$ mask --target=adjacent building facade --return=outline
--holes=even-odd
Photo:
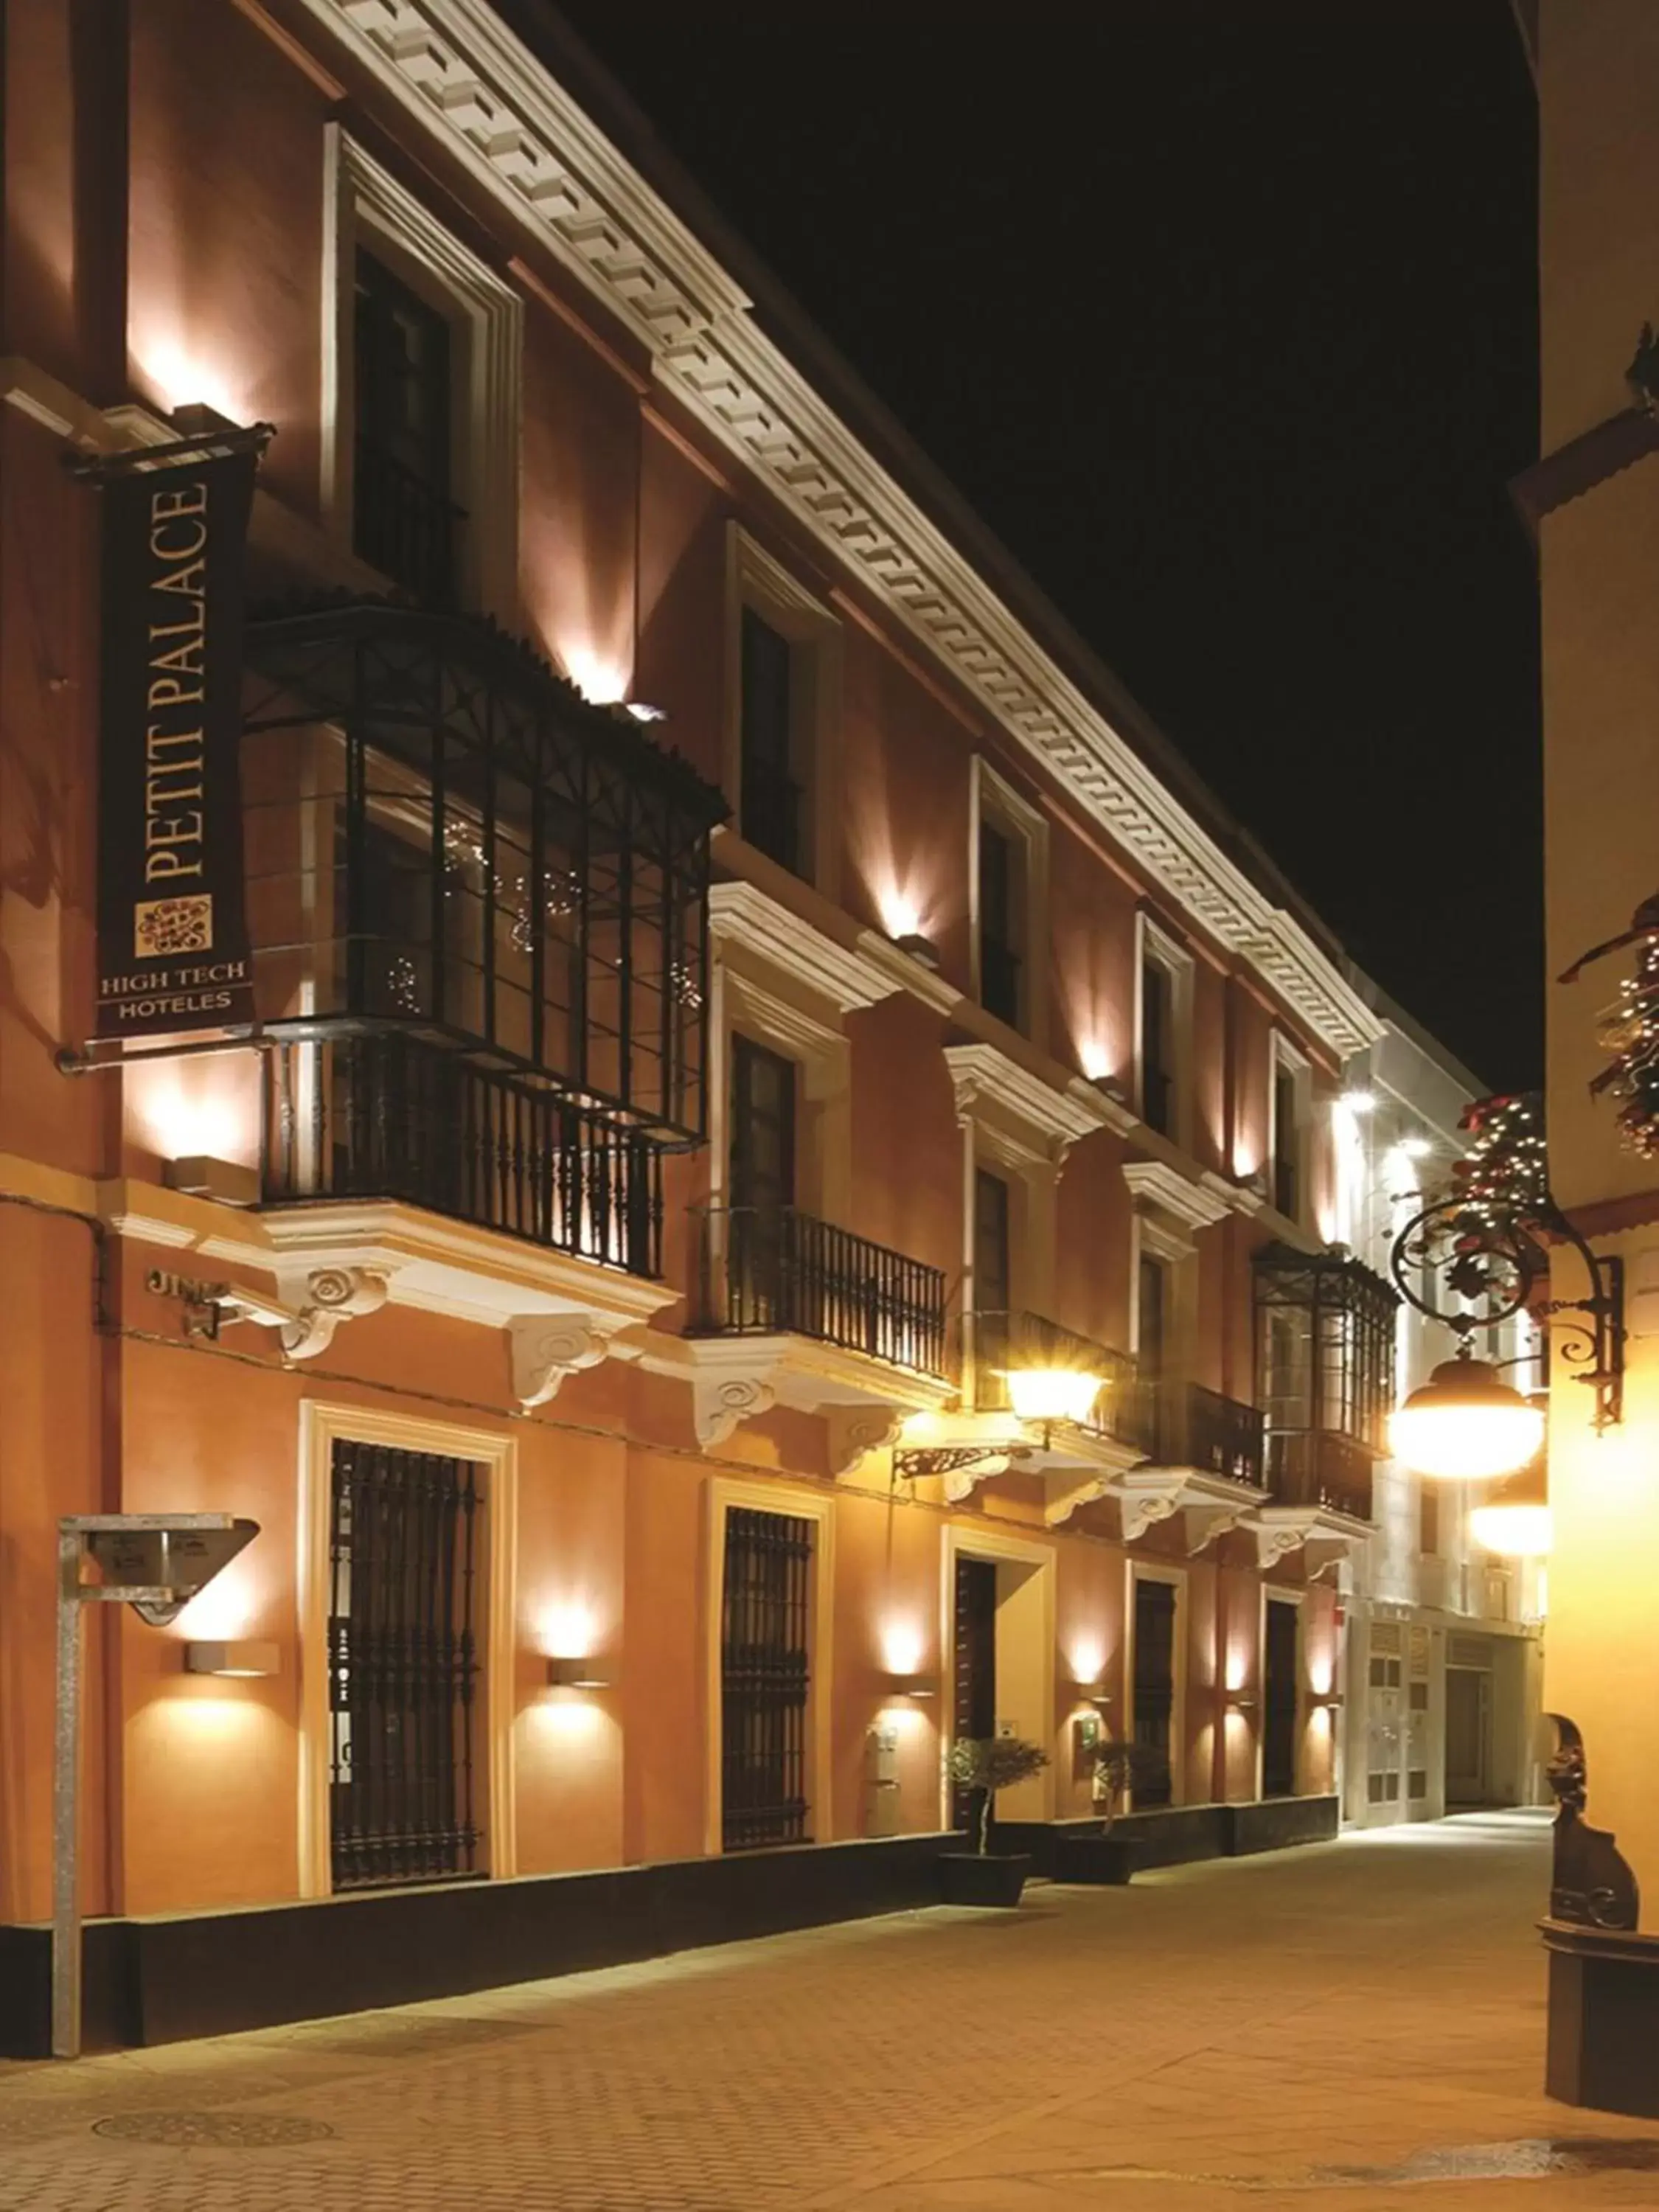
[[[1557,1868],[1546,1939],[1552,1951],[1549,2087],[1570,2101],[1651,2115],[1659,2106],[1650,2054],[1659,1990],[1659,1809],[1651,1784],[1659,1719],[1641,1689],[1655,1645],[1653,1590],[1659,1564],[1659,1374],[1652,1307],[1659,1272],[1659,1200],[1643,1068],[1651,1046],[1654,864],[1650,810],[1659,798],[1659,649],[1646,613],[1659,550],[1653,322],[1659,314],[1659,150],[1652,124],[1659,98],[1659,22],[1636,0],[1589,9],[1547,0],[1518,11],[1540,94],[1541,459],[1516,489],[1536,536],[1540,564],[1547,822],[1546,908],[1548,976],[1556,980],[1601,946],[1578,978],[1547,986],[1548,1149],[1553,1193],[1591,1248],[1619,1306],[1624,1369],[1620,1417],[1597,1431],[1596,1399],[1564,1369],[1551,1389],[1549,1484],[1554,1531],[1545,1698],[1561,1734]],[[1580,1302],[1591,1289],[1582,1257],[1564,1245],[1554,1256],[1553,1296]],[[1610,1094],[1590,1087],[1611,1065],[1622,1069]]]
[[[1382,1455],[1399,1328],[1372,1197],[1345,1186],[1343,1091],[1392,1075],[1401,1031],[1115,685],[785,308],[542,15],[462,0],[151,0],[99,40],[58,0],[12,0],[5,13],[4,539],[0,548],[0,1213],[9,1314],[0,1358],[0,1917],[18,1960],[50,1908],[55,1528],[65,1514],[221,1510],[257,1520],[258,1538],[170,1628],[90,1607],[83,1904],[112,1921],[337,1900],[281,1921],[292,2006],[385,1995],[329,1978],[386,1892],[418,1888],[432,1922],[510,1883],[514,1939],[471,1930],[449,1985],[547,1960],[541,1933],[602,1906],[536,1879],[595,1869],[716,1866],[763,1848],[781,1897],[800,1852],[846,1845],[835,1881],[894,1896],[957,1818],[940,1754],[953,1736],[1016,1733],[1051,1755],[1000,1810],[1030,1823],[1088,1815],[1101,1735],[1139,1745],[1135,1810],[1334,1796],[1346,1727],[1350,1808],[1371,1817],[1342,1607],[1363,1601],[1374,1668],[1392,1620],[1510,1650],[1526,1608],[1441,1553],[1442,1587],[1354,1578],[1376,1516],[1400,1518]],[[239,775],[251,1019],[124,1038],[99,1010],[125,988],[100,907],[100,691],[119,578],[100,579],[100,501],[149,468],[214,465],[252,423],[271,424],[248,528]],[[144,851],[187,850],[194,800],[151,778]],[[203,2024],[200,1990],[168,2013],[153,1948],[144,2033]],[[189,556],[190,493],[168,491],[150,550]],[[191,915],[156,904],[138,950],[191,945]],[[1449,1127],[1402,1079],[1400,1128]],[[1066,1378],[1064,1411],[1030,1411],[1031,1375]]]
[[[1350,1568],[1341,1792],[1344,1821],[1365,1827],[1437,1818],[1449,1812],[1535,1802],[1541,1787],[1538,1727],[1547,1569],[1540,1561],[1494,1555],[1471,1534],[1468,1512],[1481,1498],[1474,1486],[1425,1479],[1391,1456],[1373,1468],[1373,1534]],[[1420,1210],[1452,1185],[1454,1167],[1470,1145],[1463,1115],[1486,1087],[1381,993],[1362,984],[1385,1027],[1334,1111],[1339,1235],[1369,1267],[1392,1277],[1395,1243]],[[1455,1340],[1445,1324],[1403,1300],[1396,1311],[1395,1390],[1403,1400],[1450,1353]],[[1523,1389],[1535,1385],[1536,1329],[1529,1320],[1482,1332],[1481,1356],[1503,1364],[1505,1378]],[[1413,1283],[1433,1304],[1436,1287],[1419,1275]]]

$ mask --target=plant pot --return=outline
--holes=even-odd
[[[1056,1841],[1053,1878],[1062,1883],[1122,1886],[1129,1882],[1141,1858],[1143,1845],[1135,1839],[1105,1834],[1062,1835]]]
[[[942,1899],[946,1903],[981,1906],[1017,1907],[1032,1862],[1029,1855],[954,1853],[942,1855],[939,1861]]]

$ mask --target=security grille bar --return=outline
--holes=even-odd
[[[732,1508],[726,1523],[722,1627],[722,1841],[728,1852],[809,1840],[805,1790],[809,1603],[813,1533],[811,1522],[795,1516]]]
[[[328,1654],[331,1729],[331,1802],[332,1875],[337,1890],[393,1886],[473,1874],[479,1838],[474,1814],[472,1723],[477,1666],[473,1625],[475,1539],[479,1496],[477,1467],[459,1460],[341,1439],[333,1445]]]

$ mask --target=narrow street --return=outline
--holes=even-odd
[[[1547,1832],[1541,1815],[1490,1814],[1145,1876],[1127,1892],[1036,1887],[1018,1915],[938,1910],[384,2014],[81,2063],[0,2070],[0,2205],[8,2212],[744,2212],[855,2205],[864,2212],[1066,2212],[1069,2207],[1202,2212],[1237,2204],[1449,2207],[1653,2205],[1659,2198],[1659,2129],[1552,2106],[1540,2094],[1544,1965],[1532,1928],[1547,1884]],[[1547,2138],[1599,2140],[1601,2149],[1561,2166]]]

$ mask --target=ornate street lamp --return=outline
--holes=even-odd
[[[1485,1480],[1508,1475],[1523,1466],[1540,1449],[1545,1431],[1544,1414],[1501,1379],[1495,1367],[1472,1356],[1466,1342],[1453,1359],[1437,1365],[1426,1383],[1413,1392],[1390,1419],[1390,1441],[1395,1455],[1422,1475],[1445,1480]]]
[[[1020,1425],[1041,1425],[1041,1450],[1050,1449],[1054,1423],[1085,1424],[1108,1381],[1091,1370],[1050,1362],[994,1370],[1006,1387],[1010,1409]],[[934,1445],[901,1445],[893,1451],[893,1471],[902,1479],[951,1474],[1000,1460],[1016,1466],[1030,1460],[1036,1446],[1028,1433],[1010,1438],[990,1437]]]
[[[1538,1455],[1543,1444],[1544,1412],[1502,1381],[1495,1366],[1473,1357],[1470,1338],[1525,1310],[1540,1317],[1574,1316],[1553,1350],[1556,1361],[1595,1391],[1594,1427],[1599,1431],[1621,1421],[1624,1360],[1623,1269],[1619,1257],[1597,1255],[1553,1199],[1544,1166],[1544,1140],[1528,1101],[1505,1098],[1473,1109],[1468,1123],[1486,1139],[1466,1168],[1463,1186],[1423,1209],[1398,1235],[1390,1255],[1395,1282],[1409,1304],[1452,1329],[1461,1339],[1456,1358],[1441,1364],[1393,1417],[1392,1440],[1397,1455],[1427,1477],[1489,1480],[1516,1474]],[[1549,1243],[1570,1245],[1583,1263],[1589,1288],[1583,1298],[1540,1301],[1534,1294],[1549,1273]],[[1446,1311],[1424,1291],[1437,1284],[1461,1302],[1457,1310]]]
[[[1548,1501],[1547,1456],[1541,1449],[1516,1474],[1494,1484],[1469,1516],[1469,1534],[1486,1549],[1505,1558],[1545,1558],[1553,1546],[1553,1523]]]

